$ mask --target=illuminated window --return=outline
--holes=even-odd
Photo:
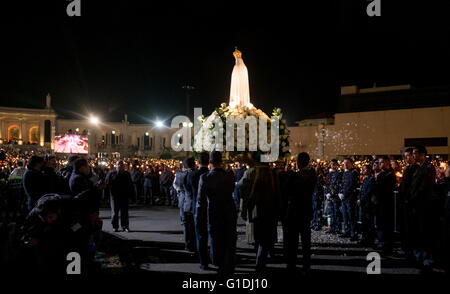
[[[30,128],[29,133],[29,141],[32,145],[33,143],[38,144],[39,142],[39,130],[38,126],[34,126]]]
[[[13,125],[8,128],[8,141],[14,142],[18,142],[20,138],[20,133],[19,126],[15,125]]]

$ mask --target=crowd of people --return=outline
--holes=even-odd
[[[115,231],[129,231],[128,208],[129,204],[176,206],[178,199],[172,185],[174,174],[179,165],[179,161],[171,160],[151,159],[140,162],[136,160],[100,159],[91,159],[77,155],[72,155],[66,158],[58,158],[53,154],[22,153],[10,152],[0,150],[0,233],[1,261],[12,266],[22,264],[34,273],[65,273],[64,266],[68,252],[78,252],[83,260],[89,261],[84,263],[83,274],[98,270],[94,257],[97,239],[102,227],[102,221],[99,215],[99,207],[110,206],[112,215],[112,225]]]
[[[311,161],[307,153],[300,153],[295,164],[287,163],[283,169],[274,164],[261,163],[257,158],[246,166],[238,163],[235,168],[221,163],[221,153],[211,152],[208,162],[208,153],[201,154],[198,161],[200,168],[196,168],[194,159],[188,157],[183,168],[176,173],[174,185],[180,200],[180,215],[184,226],[186,250],[198,253],[201,269],[208,268],[209,261],[219,266],[219,272],[226,274],[233,273],[236,245],[236,218],[241,217],[246,223],[247,240],[256,248],[256,272],[264,272],[267,262],[277,240],[277,226],[282,223],[284,252],[287,268],[294,273],[296,268],[299,239],[301,235],[303,258],[303,270],[308,271],[311,263],[311,230],[323,231],[329,234],[335,234],[366,247],[372,248],[387,256],[393,255],[410,259],[419,268],[425,272],[448,270],[449,258],[448,248],[450,239],[450,168],[443,164],[433,165],[428,161],[426,148],[422,146],[406,149],[403,154],[404,160],[402,165],[386,156],[375,157],[370,161],[356,163],[349,157],[340,162],[334,158],[330,163]],[[208,254],[208,240],[210,249]]]
[[[295,162],[287,162],[284,166],[259,162],[258,153],[254,153],[254,159],[244,162],[224,163],[220,152],[204,152],[183,161],[152,159],[145,160],[91,159],[76,155],[61,159],[51,155],[28,154],[23,156],[1,152],[2,171],[0,191],[2,232],[10,230],[9,248],[17,248],[8,258],[25,254],[35,270],[54,271],[61,269],[67,252],[78,251],[86,260],[84,272],[96,271],[93,256],[98,233],[103,225],[98,213],[101,205],[109,205],[111,209],[111,222],[114,230],[128,232],[130,228],[128,208],[129,204],[178,206],[184,231],[185,250],[197,254],[201,269],[208,269],[210,264],[217,265],[221,277],[233,274],[236,260],[237,222],[239,217],[245,222],[248,243],[253,244],[256,250],[256,271],[263,274],[278,237],[278,224],[282,224],[284,253],[288,271],[296,272],[299,240],[301,235],[303,271],[308,271],[311,264],[311,230],[323,231],[378,250],[387,256],[393,254],[409,258],[425,271],[448,269],[449,253],[445,249],[449,246],[450,186],[450,168],[443,165],[433,165],[427,159],[427,150],[422,145],[405,150],[402,166],[384,155],[363,163],[347,158],[340,162],[334,159],[329,162],[312,161],[307,153],[300,153]]]

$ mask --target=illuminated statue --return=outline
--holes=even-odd
[[[230,101],[229,105],[232,107],[242,107],[246,106],[251,107],[250,99],[248,73],[247,69],[243,61],[242,57],[242,53],[236,48],[233,53],[236,62],[232,72],[231,84],[230,95]]]

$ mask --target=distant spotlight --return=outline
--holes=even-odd
[[[187,122],[183,122],[183,127],[187,127],[188,125],[188,123]]]
[[[149,136],[149,133],[147,132],[145,132],[145,136]]]
[[[114,129],[112,132],[113,136],[115,133]]]
[[[157,121],[156,123],[156,127],[158,127],[159,128],[164,126],[164,125],[162,121]]]
[[[93,116],[90,118],[90,122],[93,124],[97,125],[99,123],[99,119],[97,117]]]
[[[189,122],[188,126],[191,127],[193,127],[193,123],[191,122]]]

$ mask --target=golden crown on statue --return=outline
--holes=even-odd
[[[236,58],[241,58],[242,56],[241,50],[240,52],[237,48],[238,47],[235,47],[235,51],[233,52],[233,56]]]

